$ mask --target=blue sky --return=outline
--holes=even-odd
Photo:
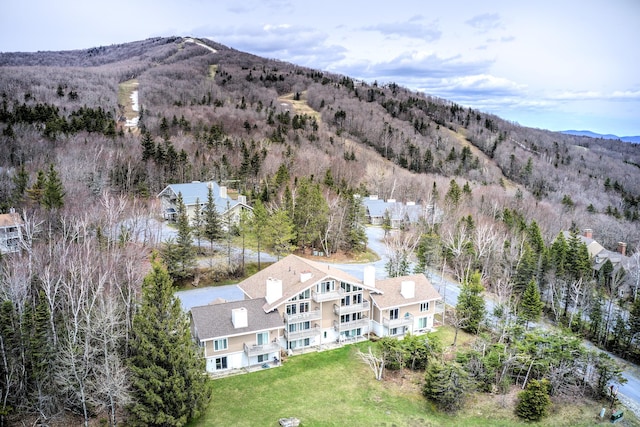
[[[640,134],[640,0],[541,0],[532,1],[424,0],[363,1],[223,0],[121,0],[99,1],[67,0],[3,0],[0,9],[0,52],[79,49],[138,40],[156,36],[187,35],[209,38],[236,49],[369,81],[391,82],[475,108],[527,126],[556,130],[576,129],[627,136]]]

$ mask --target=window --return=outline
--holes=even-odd
[[[309,302],[301,302],[299,306],[299,312],[301,313],[305,313],[309,312]]]
[[[390,320],[395,320],[399,318],[399,309],[397,308],[393,309],[391,309],[389,310],[389,314]]]
[[[214,351],[218,351],[225,350],[228,348],[228,343],[226,338],[222,338],[224,339],[215,340],[214,343]]]
[[[258,355],[257,358],[258,363],[267,362],[268,360],[268,354],[261,354],[263,355]]]
[[[256,334],[256,341],[257,345],[264,345],[268,343],[269,341],[269,333],[267,332],[262,332],[264,333],[260,333]]]
[[[290,304],[286,306],[286,311],[287,315],[292,315],[297,313],[297,305],[295,304]]]
[[[428,311],[429,309],[429,302],[424,302],[420,304],[420,311],[423,312]]]
[[[392,328],[389,330],[389,334],[393,336],[393,335],[397,335],[398,333],[398,328]]]
[[[216,358],[215,360],[216,370],[227,369],[227,358],[226,356],[224,357]]]
[[[428,317],[423,317],[418,319],[418,329],[423,329],[427,328],[428,321]]]
[[[309,299],[310,297],[310,290],[308,289],[298,295],[298,299]]]
[[[333,280],[329,281],[323,282],[318,285],[317,286],[317,291],[320,293],[326,293],[333,292],[335,289],[335,282]]]

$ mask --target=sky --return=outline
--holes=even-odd
[[[158,36],[187,36],[204,37],[242,51],[381,84],[393,82],[410,89],[453,101],[463,106],[494,114],[525,126],[554,130],[584,130],[621,136],[640,135],[640,0],[540,0],[530,1],[500,0],[326,0],[320,1],[264,0],[0,0],[0,52],[70,50],[130,42]]]

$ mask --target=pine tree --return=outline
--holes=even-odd
[[[207,201],[204,208],[203,217],[203,226],[202,235],[210,241],[211,251],[213,248],[213,243],[221,238],[222,234],[219,215],[216,208],[215,201],[212,188],[210,186],[208,189]]]
[[[65,192],[62,182],[59,177],[57,172],[54,168],[53,164],[51,164],[47,174],[47,178],[45,186],[43,190],[41,205],[49,210],[63,208]]]
[[[427,398],[435,402],[442,411],[456,411],[462,407],[467,394],[471,387],[468,375],[464,368],[456,363],[450,363],[444,364],[440,362],[434,362],[429,364],[425,375],[425,379],[423,387],[423,395]]]
[[[462,196],[462,192],[459,186],[453,178],[450,182],[450,186],[448,191],[445,196],[445,200],[451,207],[455,208],[459,205]]]
[[[282,256],[290,253],[295,249],[295,245],[291,243],[296,237],[293,223],[286,210],[282,209],[278,209],[269,216],[267,220],[266,229],[264,237],[266,245],[270,247],[277,256],[278,260]]]
[[[47,183],[46,173],[42,170],[38,170],[35,183],[27,190],[28,198],[39,205],[42,201],[44,190]]]
[[[520,303],[519,317],[526,322],[525,328],[528,329],[528,325],[530,321],[537,321],[541,315],[543,306],[537,284],[534,279],[531,279],[526,288],[522,296]]]
[[[177,227],[177,239],[168,239],[164,244],[162,250],[162,256],[167,266],[167,269],[172,279],[183,279],[192,275],[196,265],[196,261],[195,252],[192,243],[191,227],[181,193],[179,193],[176,201],[177,219],[176,223]]]
[[[549,395],[550,384],[548,380],[544,379],[540,381],[532,378],[528,383],[526,389],[518,395],[518,402],[516,408],[516,412],[518,416],[528,421],[538,421],[545,417],[548,413],[551,402]]]
[[[132,425],[151,426],[182,426],[191,420],[198,417],[206,407],[210,393],[206,381],[204,359],[199,356],[197,348],[191,338],[188,319],[182,311],[179,300],[173,294],[172,282],[165,268],[154,255],[152,262],[152,269],[143,281],[141,306],[134,316],[129,364],[132,375],[132,393],[134,401],[129,408]]]
[[[486,313],[485,302],[481,295],[484,289],[481,283],[481,274],[477,271],[471,275],[470,280],[463,282],[456,307],[456,311],[461,318],[466,318],[467,320],[463,329],[472,333],[477,333]]]

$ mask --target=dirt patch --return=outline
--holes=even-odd
[[[394,388],[400,390],[404,393],[411,394],[416,393],[421,394],[423,381],[425,375],[424,371],[413,371],[406,369],[399,370],[385,370],[383,378],[383,382],[393,385]]]

